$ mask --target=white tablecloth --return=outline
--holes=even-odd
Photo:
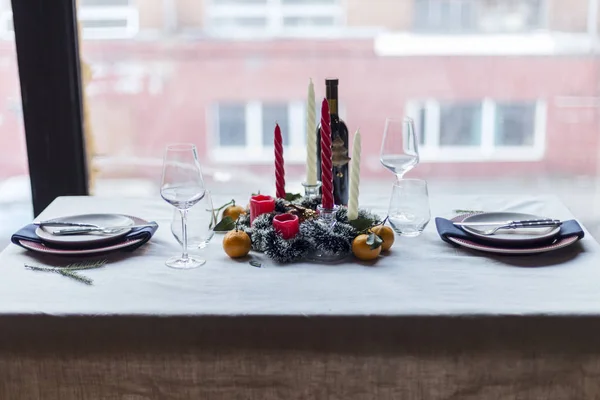
[[[420,238],[398,238],[392,252],[371,266],[353,262],[337,265],[298,264],[278,266],[261,257],[265,268],[254,268],[246,261],[232,261],[222,252],[219,235],[201,254],[209,260],[205,266],[188,272],[166,268],[163,261],[180,250],[168,227],[173,210],[159,199],[113,199],[64,197],[57,200],[39,217],[43,219],[78,213],[119,212],[157,221],[161,226],[152,241],[133,253],[113,256],[104,269],[85,271],[95,282],[90,287],[55,274],[25,270],[24,263],[63,265],[70,260],[37,256],[11,244],[0,256],[0,398],[13,400],[238,399],[263,400],[298,399],[441,399],[532,400],[600,398],[600,265],[598,245],[589,235],[576,246],[544,255],[525,257],[494,257],[450,246],[439,239],[432,222]],[[453,209],[514,210],[563,219],[574,218],[555,198],[438,197],[431,199],[433,215],[451,217]],[[386,209],[386,199],[373,196],[373,211]]]
[[[263,268],[252,267],[247,260],[239,261],[229,259],[221,248],[222,235],[217,235],[206,249],[196,252],[208,260],[204,267],[188,271],[174,270],[163,265],[167,258],[181,251],[170,231],[171,207],[159,199],[112,199],[89,197],[62,197],[52,203],[39,219],[82,213],[117,212],[157,221],[160,227],[151,241],[135,252],[110,257],[110,263],[102,269],[84,272],[95,281],[93,286],[87,286],[58,275],[27,270],[23,264],[65,265],[70,259],[42,257],[11,244],[0,254],[0,314],[103,315],[357,315],[405,316],[410,315],[485,315],[562,314],[567,315],[600,314],[600,246],[588,235],[578,244],[560,251],[534,256],[493,256],[453,247],[441,241],[435,229],[433,216],[452,217],[454,209],[463,209],[525,212],[562,219],[574,217],[555,197],[516,199],[492,197],[458,197],[431,198],[432,220],[420,237],[410,238],[399,237],[390,253],[373,264],[362,264],[353,260],[339,265],[324,265],[301,263],[278,266],[261,255],[252,256],[263,263]],[[379,204],[367,204],[368,208],[385,213],[386,204],[383,198]]]

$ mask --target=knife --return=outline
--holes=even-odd
[[[562,223],[562,221],[554,219],[534,219],[532,220],[513,220],[503,221],[481,222],[454,222],[453,224],[456,226],[472,227],[491,226],[489,227],[498,226],[509,226],[517,228],[518,227],[539,227],[560,226]]]

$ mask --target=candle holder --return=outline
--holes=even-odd
[[[319,190],[322,184],[321,181],[317,181],[316,184],[310,184],[306,182],[303,182],[302,185],[303,186],[305,191],[304,196],[306,199],[310,199],[316,197],[320,194]]]
[[[320,249],[317,249],[307,257],[309,261],[325,263],[332,263],[339,262],[345,259],[350,254],[345,252],[332,252],[324,251]],[[337,222],[335,215],[338,209],[338,205],[331,209],[318,206],[316,211],[320,214],[317,222],[326,226],[329,231],[332,230]]]

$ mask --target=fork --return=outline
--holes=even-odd
[[[517,221],[510,221],[505,224],[497,226],[491,229],[486,230],[482,230],[471,228],[475,230],[479,233],[485,235],[491,235],[495,234],[498,230],[505,229],[529,228],[548,227],[558,227],[563,223],[559,220],[548,219],[546,220]]]
[[[112,234],[117,233],[126,229],[130,229],[148,227],[155,224],[144,224],[140,225],[123,226],[115,227],[82,227],[70,228],[51,231],[53,235],[61,236],[65,235],[88,234],[86,233],[105,234]]]

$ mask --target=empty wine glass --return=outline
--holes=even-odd
[[[197,248],[205,248],[213,237],[215,233],[213,229],[217,222],[217,216],[213,206],[211,195],[210,191],[206,191],[204,196],[196,205],[188,211],[187,218],[187,223],[188,247]],[[181,213],[175,208],[171,224],[171,232],[179,243],[183,245],[182,226],[182,222]]]
[[[430,220],[431,217],[430,210],[427,185],[426,181],[418,179],[403,179],[394,184],[388,212],[388,219],[395,232],[402,236],[407,236],[412,237],[420,235]]]
[[[383,140],[380,155],[380,160],[382,164],[396,175],[398,181],[410,170],[419,163],[418,143],[415,132],[413,119],[406,117],[403,119],[391,118],[387,118],[386,121]]]
[[[185,269],[197,268],[207,261],[188,256],[187,247],[187,211],[205,196],[205,187],[198,158],[196,146],[192,144],[173,144],[166,147],[164,157],[160,192],[163,199],[178,209],[181,215],[182,235],[182,257],[172,257],[166,261],[166,265],[172,268]]]

